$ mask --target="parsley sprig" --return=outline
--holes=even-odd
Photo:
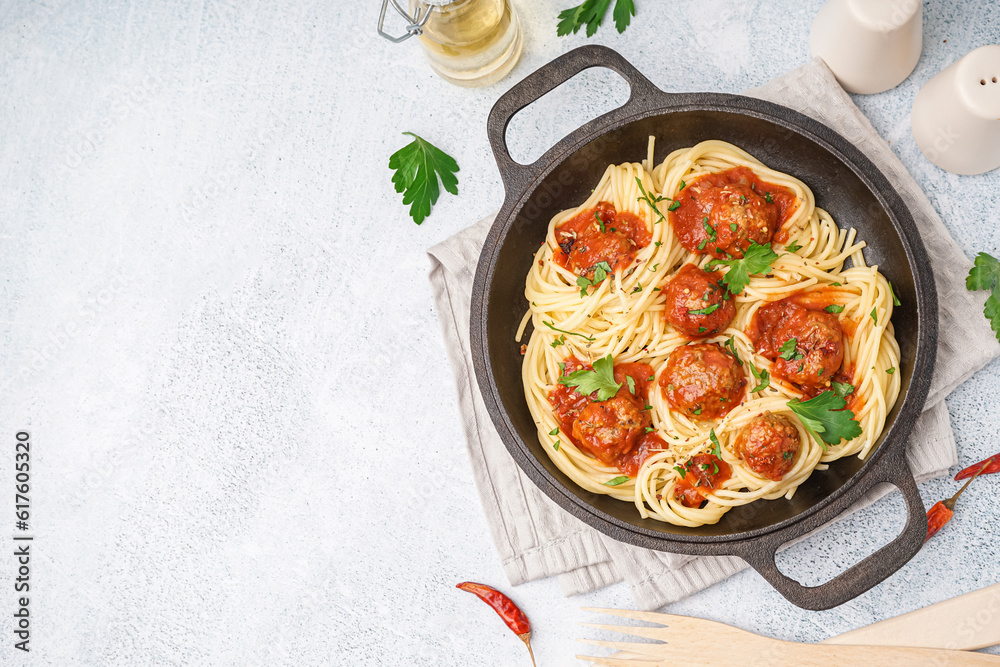
[[[722,281],[733,295],[739,295],[749,282],[751,274],[764,274],[770,269],[774,261],[780,256],[772,250],[770,243],[761,245],[751,241],[742,259],[731,259],[727,260],[715,258],[711,259],[706,265],[706,269],[710,270],[719,265],[729,266],[729,271],[723,276]]]
[[[804,401],[793,399],[787,402],[788,407],[797,415],[805,428],[818,440],[825,451],[827,444],[833,445],[839,444],[841,440],[851,440],[861,435],[863,431],[858,421],[854,420],[854,413],[846,408],[846,400],[833,391],[828,390],[811,399]]]
[[[658,196],[654,198],[651,194],[646,191],[639,177],[634,178],[643,196],[637,197],[637,201],[644,201],[658,216],[657,224],[665,219],[665,217],[656,205],[658,203],[670,199],[669,197]]]
[[[582,4],[562,11],[558,16],[557,35],[562,36],[577,32],[586,24],[586,36],[591,37],[601,25],[612,0],[585,0]],[[634,0],[616,0],[613,16],[617,31],[622,34],[629,25],[631,17],[635,15]]]
[[[613,363],[612,354],[606,356],[593,362],[593,370],[581,369],[562,376],[558,380],[559,384],[576,388],[577,392],[585,396],[597,392],[597,401],[607,400],[614,396],[621,387],[621,383],[614,382]]]
[[[593,286],[595,287],[605,280],[608,276],[613,275],[612,268],[607,261],[601,261],[594,266],[594,271],[593,278],[589,279],[584,276],[577,277],[576,283],[580,290],[580,295],[582,299],[588,295],[587,289]]]
[[[436,203],[440,194],[438,179],[447,192],[457,196],[457,178],[455,174],[460,170],[457,162],[450,156],[417,135],[410,132],[402,133],[412,136],[414,141],[390,155],[388,166],[395,171],[392,180],[397,193],[403,193],[403,205],[410,205],[410,214],[415,223],[419,225],[430,213],[432,205]]]
[[[967,290],[986,290],[992,292],[985,302],[984,313],[999,341],[1000,339],[1000,261],[986,253],[979,253],[976,258],[973,267],[970,271],[966,281]]]

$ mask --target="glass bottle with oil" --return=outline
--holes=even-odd
[[[438,75],[456,85],[472,87],[492,84],[507,75],[516,64],[521,54],[522,36],[518,19],[507,0],[409,0],[410,17],[403,13],[396,0],[387,0],[410,21],[406,36],[419,35],[428,63]],[[394,41],[401,41],[406,38],[393,38],[382,32],[380,18],[380,33]]]

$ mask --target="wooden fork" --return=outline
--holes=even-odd
[[[612,656],[602,657],[577,655],[576,657],[596,664],[617,667],[652,667],[682,664],[694,666],[737,664],[744,666],[759,665],[764,666],[792,664],[802,667],[826,667],[830,665],[878,665],[882,667],[910,667],[914,665],[968,665],[999,666],[1000,656],[951,650],[884,646],[825,645],[791,642],[765,637],[718,622],[683,616],[615,609],[584,608],[589,611],[657,624],[662,627],[618,626],[583,623],[584,626],[661,641],[666,643],[615,642],[582,639],[577,641],[623,651]]]

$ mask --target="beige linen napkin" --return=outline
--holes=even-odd
[[[567,596],[626,580],[640,608],[654,609],[694,593],[748,566],[736,557],[693,557],[645,550],[611,540],[566,513],[541,493],[521,472],[496,433],[479,392],[471,360],[469,326],[472,281],[483,243],[493,219],[491,215],[430,249],[432,287],[459,394],[459,405],[474,475],[494,541],[512,585],[557,574]],[[909,206],[927,248],[935,274],[939,299],[940,337],[936,368],[925,411],[915,424],[907,455],[918,482],[940,475],[957,462],[955,443],[943,397],[999,353],[1000,347],[982,320],[983,296],[964,290],[964,278],[971,263],[956,245],[919,187],[819,59],[813,61],[745,94],[791,107],[832,127],[858,146],[884,173]],[[886,493],[876,488],[846,513],[853,512]]]

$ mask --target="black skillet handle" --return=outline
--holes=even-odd
[[[882,482],[888,482],[902,491],[907,506],[907,521],[901,533],[896,539],[826,583],[815,587],[805,586],[783,574],[776,566],[775,554],[783,545],[783,540],[766,537],[749,545],[739,556],[745,560],[783,596],[797,606],[814,611],[826,610],[844,603],[869,590],[898,570],[918,552],[926,540],[927,522],[924,506],[904,453],[898,453],[895,465],[882,465],[880,471],[869,480],[865,480],[869,489]]]
[[[501,96],[491,109],[487,126],[488,137],[505,186],[508,192],[513,191],[513,186],[526,185],[537,172],[542,162],[542,158],[530,165],[522,165],[511,158],[506,141],[506,131],[511,118],[519,111],[579,73],[593,67],[602,67],[613,70],[624,78],[630,87],[630,97],[621,107],[601,117],[628,111],[639,100],[665,95],[616,51],[600,45],[589,45],[580,47],[558,57],[526,77]]]

